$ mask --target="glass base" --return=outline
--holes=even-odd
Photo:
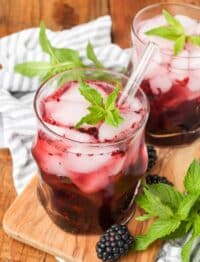
[[[200,127],[195,130],[184,132],[177,133],[161,134],[157,134],[146,131],[146,139],[148,143],[159,146],[168,146],[179,145],[188,144],[193,142],[197,139],[200,138]]]
[[[110,206],[105,206],[97,211],[94,206],[94,210],[93,214],[87,214],[87,212],[81,216],[81,214],[73,219],[69,218],[68,214],[63,212],[59,212],[53,208],[52,199],[50,189],[45,183],[41,181],[37,188],[37,192],[38,198],[48,215],[55,224],[65,231],[74,234],[88,234],[86,235],[95,234],[101,234],[113,224],[127,224],[134,214],[135,210],[135,197],[138,192],[139,187],[140,183],[140,179],[136,187],[135,194],[131,196],[131,200],[128,194],[127,196],[128,206],[126,210],[123,210],[123,207],[122,207],[120,216],[115,219],[111,220],[105,216],[110,212]],[[69,215],[71,215],[70,212],[69,210]]]

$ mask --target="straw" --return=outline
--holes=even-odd
[[[134,69],[120,97],[118,102],[118,106],[122,105],[126,100],[129,97],[134,97],[135,94],[140,86],[141,83],[143,79],[148,66],[150,64],[150,60],[154,52],[155,52],[156,46],[154,43],[150,42],[149,42],[146,47],[143,55],[140,61],[135,70]]]

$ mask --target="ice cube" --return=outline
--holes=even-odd
[[[64,150],[68,147],[61,142],[61,141],[57,140],[53,140],[43,134],[43,136],[37,139],[33,149],[33,154],[41,169],[46,172],[51,174],[55,174],[61,176],[62,176],[66,175],[66,171],[63,164],[63,160]]]
[[[82,191],[88,193],[93,193],[98,191],[102,189],[107,186],[110,182],[110,177],[117,175],[123,170],[124,164],[126,158],[126,154],[121,155],[121,154],[117,155],[117,154],[112,155],[111,151],[110,154],[105,154],[103,157],[108,160],[100,165],[99,164],[99,157],[98,160],[96,155],[91,155],[89,158],[91,159],[86,159],[83,161],[87,161],[83,164],[86,165],[91,165],[89,169],[90,169],[90,172],[88,172],[88,167],[87,170],[83,169],[83,165],[78,168],[76,166],[76,171],[73,167],[73,171],[70,170],[69,172],[72,182],[77,185],[80,189]],[[104,147],[100,150],[104,151]],[[92,164],[93,166],[92,170],[91,168]],[[82,155],[80,155],[81,159]]]
[[[200,68],[197,70],[191,70],[189,76],[188,88],[193,92],[200,92]]]
[[[161,15],[150,19],[142,21],[138,26],[138,31],[137,29],[139,36],[144,36],[147,40],[148,38],[148,37],[145,33],[150,30],[154,28],[158,27],[162,25],[166,25],[166,21],[162,15]]]
[[[120,139],[120,138],[125,136],[125,134],[130,132],[132,127],[134,123],[138,123],[141,119],[141,115],[138,113],[133,112],[129,113],[122,113],[122,118],[123,116],[124,120],[117,129],[116,127],[107,124],[105,123],[102,124],[99,129],[99,140],[102,142],[109,140],[115,140]]]
[[[74,126],[78,123],[81,118],[87,114],[88,114],[87,105],[84,103],[80,102],[70,101],[60,100],[59,102],[53,101],[49,101],[45,102],[44,106],[45,108],[45,113],[46,117],[57,122],[61,125],[70,126]]]
[[[88,106],[89,104],[89,103],[81,94],[79,90],[79,87],[77,87],[78,84],[76,83],[72,83],[74,84],[71,84],[70,88],[65,91],[60,98],[61,100],[70,101],[86,103]],[[103,96],[101,97],[106,97],[107,94],[106,93],[98,84],[98,82],[90,81],[92,82],[88,82],[88,83],[92,88],[97,89],[97,91]],[[101,84],[102,85],[103,85],[102,81]]]
[[[111,154],[93,154],[89,151],[87,151],[87,154],[84,154],[83,148],[82,152],[80,149],[79,153],[76,154],[72,153],[69,152],[66,158],[65,159],[65,166],[68,171],[71,172],[79,173],[87,175],[88,174],[92,172],[94,172],[101,168],[108,162],[111,160]]]
[[[85,175],[79,173],[75,173],[71,172],[70,175],[71,180],[81,191],[89,194],[90,193],[94,193],[99,191],[109,185],[109,178],[108,174],[96,172]]]
[[[41,166],[43,166],[42,169],[46,172],[50,174],[53,174],[59,176],[67,176],[67,171],[64,166],[64,161],[63,163],[64,158],[62,156],[54,155],[49,155],[43,154],[43,159],[41,161]]]
[[[175,15],[175,17],[181,24],[184,28],[185,31],[187,35],[192,35],[196,33],[197,26],[197,22],[196,20],[191,18],[187,16],[181,15]]]
[[[66,127],[54,125],[47,122],[45,122],[45,125],[52,131],[61,136],[65,139],[74,140],[72,141],[67,141],[67,142],[71,148],[73,145],[73,141],[75,141],[87,143],[93,143],[97,142],[94,136],[88,134],[83,132],[81,132],[78,130]]]
[[[145,78],[152,78],[158,75],[158,72],[161,76],[162,75],[168,74],[168,69],[166,65],[158,65],[156,62],[152,61],[151,62],[149,65],[145,74]]]
[[[78,87],[76,86],[79,84],[75,83],[72,83],[68,89],[61,95],[60,99],[63,101],[63,100],[66,101],[80,102],[85,103],[85,102],[89,104],[81,94]]]
[[[173,82],[177,80],[181,81],[187,78],[188,78],[189,74],[189,71],[188,70],[180,69],[171,68],[170,74],[170,78],[171,78]]]
[[[136,98],[130,98],[128,99],[127,99],[131,109],[131,111],[139,112],[143,107],[143,106],[140,100]]]
[[[138,33],[139,38],[144,42],[146,43],[149,41],[151,41],[155,43],[162,49],[167,49],[172,50],[173,48],[173,42],[171,41],[158,36],[148,35],[146,35],[146,32],[152,29],[156,28],[160,26],[166,25],[166,21],[163,16],[158,16],[151,19],[146,20],[140,23]]]
[[[200,69],[200,48],[193,50],[190,52],[189,63],[189,69],[192,70]]]
[[[162,93],[168,92],[166,91],[169,91],[172,86],[172,81],[169,76],[170,75],[160,75],[158,70],[157,75],[158,76],[156,76],[151,79],[150,80],[150,86],[153,92],[153,93],[158,94],[159,94],[161,90]]]
[[[174,56],[171,62],[171,63],[170,67],[171,65],[172,70],[175,69],[188,69],[189,67],[189,52],[186,50],[182,50],[184,51],[181,51],[178,55]]]

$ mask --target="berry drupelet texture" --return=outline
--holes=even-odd
[[[157,158],[156,150],[155,149],[152,145],[148,145],[147,147],[148,155],[148,166],[147,171],[151,170],[151,168],[155,165]]]
[[[133,246],[134,240],[134,239],[130,234],[126,225],[113,225],[103,234],[98,242],[97,242],[96,246],[96,250],[98,258],[105,262],[113,262],[118,261],[119,258],[123,255],[127,253],[129,249]]]
[[[173,185],[166,177],[162,177],[158,175],[152,174],[150,174],[146,176],[146,183],[150,185],[155,184],[162,183],[167,184],[172,186]]]

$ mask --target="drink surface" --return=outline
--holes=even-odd
[[[81,94],[78,89],[78,83],[74,81],[68,83],[56,91],[52,94],[45,97],[40,101],[40,116],[45,127],[40,125],[32,150],[33,155],[38,165],[41,176],[41,183],[38,189],[39,196],[42,203],[53,220],[67,231],[82,233],[95,233],[100,232],[114,223],[126,220],[132,213],[134,194],[139,180],[145,171],[147,163],[147,158],[146,149],[143,138],[143,130],[137,132],[137,134],[133,139],[132,135],[139,126],[146,113],[140,100],[136,98],[126,103],[120,110],[123,117],[124,121],[118,128],[110,126],[103,122],[93,126],[85,124],[79,129],[74,127],[80,119],[88,113],[87,108],[89,104]],[[91,87],[96,88],[101,94],[105,98],[113,91],[113,86],[106,82],[94,81],[87,82]]]
[[[143,50],[142,43],[147,43],[149,40],[155,42],[159,47],[146,73],[145,79],[142,84],[142,87],[149,99],[150,103],[150,117],[147,126],[148,137],[151,142],[159,144],[180,144],[191,141],[200,136],[200,51],[200,47],[190,43],[186,43],[183,50],[176,56],[173,54],[174,42],[157,36],[146,35],[145,32],[151,29],[167,25],[167,23],[163,15],[158,15],[140,22],[136,26],[136,30],[137,38],[134,38],[136,50],[135,59],[137,61],[141,55]],[[177,14],[174,16],[182,25],[187,35],[200,35],[200,22],[187,16]]]

